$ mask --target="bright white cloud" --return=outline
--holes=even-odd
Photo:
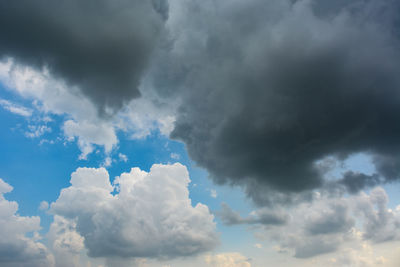
[[[39,71],[29,67],[25,67],[15,63],[11,59],[0,63],[0,81],[9,89],[28,99],[32,99],[37,109],[43,113],[46,119],[46,113],[68,116],[66,117],[71,118],[65,122],[63,128],[66,136],[70,141],[77,137],[78,145],[82,152],[80,157],[83,159],[94,150],[93,145],[99,145],[104,147],[107,153],[117,144],[117,140],[113,123],[99,118],[97,109],[87,98],[79,94],[78,90],[67,86],[62,82],[53,78],[46,69]],[[50,130],[42,127],[37,129],[31,129],[26,135],[29,137],[36,137]]]
[[[92,153],[94,149],[93,144],[98,145],[104,146],[106,154],[109,154],[114,146],[118,143],[118,140],[113,126],[107,123],[100,122],[94,123],[87,121],[76,122],[72,120],[67,120],[64,124],[63,128],[65,134],[68,139],[72,141],[76,138],[78,139],[78,145],[82,152],[79,159],[86,159],[88,154]]]
[[[8,192],[12,191],[12,187],[0,179],[0,266],[5,267],[25,267],[23,266],[42,267],[53,266],[53,259],[44,245],[36,240],[40,239],[38,232],[40,229],[40,217],[28,217],[17,215],[18,205],[16,202],[6,200],[3,195]],[[33,233],[33,237],[31,238],[26,235],[29,233]]]
[[[67,85],[51,76],[48,70],[44,69],[40,71],[29,67],[16,64],[11,58],[6,61],[0,62],[0,81],[10,90],[25,98],[33,100],[34,105],[46,118],[46,113],[64,115],[67,119],[62,127],[67,140],[76,140],[81,151],[80,159],[84,159],[95,150],[95,145],[104,147],[106,155],[119,143],[116,133],[119,129],[124,131],[134,138],[145,138],[153,132],[158,131],[162,134],[168,136],[173,129],[175,120],[174,113],[174,105],[159,104],[160,99],[155,96],[145,92],[140,99],[135,99],[117,114],[111,115],[106,119],[99,117],[98,109],[76,88]],[[1,100],[0,105],[10,111],[23,116],[31,116],[33,111],[5,100]],[[37,137],[49,131],[49,128],[38,127],[26,133],[27,137]]]
[[[128,161],[128,157],[124,154],[120,153],[118,155],[120,161],[127,162]]]
[[[172,159],[179,160],[180,159],[180,155],[176,153],[171,153],[170,156]]]
[[[51,132],[52,130],[51,128],[45,125],[29,125],[28,127],[29,131],[25,133],[25,137],[26,136],[30,138],[37,138],[45,134],[46,133]]]
[[[145,257],[156,258],[186,256],[197,254],[212,249],[218,241],[215,231],[215,224],[207,206],[200,203],[193,207],[190,200],[187,186],[190,181],[186,167],[177,163],[173,165],[153,165],[149,173],[133,167],[131,172],[121,174],[114,182],[118,194],[112,194],[114,188],[110,183],[107,171],[103,168],[96,169],[86,168],[79,168],[71,175],[71,186],[62,190],[58,199],[51,206],[51,210],[54,214],[76,222],[76,230],[84,239],[84,243],[90,257]]]
[[[162,100],[146,91],[144,91],[141,98],[133,99],[118,115],[119,122],[117,126],[132,134],[131,137],[135,139],[142,139],[148,136],[153,132],[158,131],[165,136],[169,136],[173,129],[175,120],[174,114],[175,112],[174,105],[169,103],[169,105],[157,103]]]
[[[1,106],[5,109],[10,112],[24,117],[28,117],[32,116],[33,111],[32,110],[17,104],[11,102],[7,100],[1,99],[0,100],[0,106]]]
[[[86,98],[78,94],[78,90],[67,86],[62,82],[53,78],[46,69],[39,71],[32,68],[20,65],[14,63],[12,59],[0,63],[0,81],[10,90],[17,93],[23,97],[34,100],[37,108],[43,111],[60,115],[67,114],[78,120],[97,117],[96,110],[93,104]]]
[[[102,167],[110,167],[112,164],[112,158],[108,156],[104,159],[104,160],[102,164]]]

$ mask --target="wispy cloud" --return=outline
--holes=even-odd
[[[12,102],[7,100],[1,99],[0,100],[0,105],[6,110],[14,114],[19,115],[24,117],[28,117],[32,116],[33,111],[30,109]]]
[[[29,131],[25,133],[25,136],[29,138],[37,138],[45,134],[46,133],[51,132],[52,130],[51,128],[45,125],[37,125],[39,126],[33,125],[29,125],[28,127]]]

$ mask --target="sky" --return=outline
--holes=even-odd
[[[399,267],[400,260],[400,2],[393,0],[147,0],[22,0],[16,1],[0,0],[0,267],[187,267],[344,266],[353,267],[378,266]]]

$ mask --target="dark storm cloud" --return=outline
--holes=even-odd
[[[394,1],[340,1],[333,5],[328,1],[253,1],[182,1],[177,12],[172,3],[169,23],[174,35],[172,48],[161,57],[160,63],[153,69],[154,83],[161,96],[171,95],[183,98],[172,137],[185,142],[190,156],[201,166],[207,168],[215,182],[244,185],[248,194],[260,204],[264,203],[265,187],[280,192],[304,192],[324,185],[323,173],[315,166],[315,162],[329,155],[343,160],[353,153],[366,152],[381,160],[376,166],[383,181],[397,179],[400,126],[400,53],[398,41],[398,4]],[[362,187],[360,178],[344,177],[343,181],[353,193]],[[365,184],[375,184],[376,178],[366,179]],[[185,27],[180,30],[176,25],[184,23]],[[387,159],[394,162],[388,164]]]
[[[66,81],[68,85],[76,86],[97,105],[102,112],[107,107],[116,111],[122,104],[139,95],[138,87],[141,75],[163,27],[164,21],[168,16],[168,6],[165,0],[142,1],[136,0],[117,0],[113,1],[101,0],[62,0],[58,1],[46,0],[20,0],[16,1],[0,0],[0,57],[12,57],[21,63],[28,64],[38,68],[47,67],[53,75]]]
[[[383,182],[381,177],[377,174],[368,175],[361,173],[356,173],[351,171],[344,173],[343,178],[341,178],[338,182],[338,184],[344,185],[349,192],[352,193],[356,193],[366,188],[371,187],[378,185]]]
[[[230,1],[214,0],[147,1],[65,0],[10,1],[0,0],[0,56],[13,57],[20,62],[38,67],[46,66],[54,75],[79,88],[104,112],[108,107],[116,110],[132,98],[139,96],[138,86],[143,75],[165,102],[181,103],[171,137],[184,142],[192,159],[208,170],[215,182],[245,186],[245,192],[259,204],[268,204],[275,201],[286,202],[311,199],[310,190],[327,185],[322,172],[314,163],[328,156],[342,160],[354,153],[366,152],[373,156],[377,171],[373,177],[359,176],[349,173],[336,183],[355,193],[367,186],[398,180],[400,168],[399,152],[400,148],[400,84],[399,3],[393,0],[355,0],[349,1],[307,0],[234,0]],[[162,35],[162,43],[155,49]]]

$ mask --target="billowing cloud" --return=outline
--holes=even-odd
[[[19,62],[33,66],[39,69],[46,67],[54,77],[60,78],[66,82],[69,86],[76,87],[98,105],[101,111],[108,113],[114,109],[119,108],[122,104],[139,95],[138,87],[142,73],[147,64],[152,51],[156,45],[163,28],[164,21],[168,16],[168,6],[165,0],[141,1],[118,0],[111,2],[103,0],[99,1],[75,1],[66,0],[57,3],[49,0],[27,1],[5,1],[0,1],[0,32],[3,40],[0,45],[0,57],[11,57]]]
[[[143,138],[155,129],[185,142],[191,158],[208,170],[215,182],[242,185],[249,196],[259,205],[271,204],[276,199],[294,202],[290,193],[299,193],[295,199],[308,199],[310,195],[301,193],[326,185],[322,172],[315,163],[328,156],[343,160],[355,153],[370,153],[377,172],[370,175],[348,172],[337,184],[352,193],[399,178],[400,162],[398,158],[399,87],[400,51],[398,30],[399,2],[392,0],[363,0],[341,1],[313,0],[232,1],[192,0],[169,1],[155,0],[146,2],[119,0],[112,3],[102,0],[93,5],[73,0],[55,4],[50,0],[30,1],[24,0],[17,3],[1,2],[1,25],[0,32],[6,41],[0,45],[0,54],[4,57],[12,57],[18,66],[28,64],[52,78],[63,81],[71,99],[79,98],[81,92],[91,100],[91,104],[82,105],[87,99],[76,101],[79,105],[72,105],[50,90],[44,90],[40,98],[53,98],[52,109],[73,114],[75,130],[69,132],[71,136],[77,135],[83,158],[93,150],[94,143],[105,147],[108,152],[117,142],[116,138],[87,138],[86,131],[78,131],[81,125],[104,126],[109,137],[114,137],[116,128],[132,131],[133,138]],[[119,120],[112,121],[97,117],[97,110],[113,115],[124,104]],[[130,101],[139,95],[139,86],[144,96],[143,101]]]
[[[34,2],[26,1],[15,3],[2,2],[1,31],[6,41],[0,45],[0,54],[13,58],[18,63],[38,67],[53,78],[63,80],[68,91],[75,96],[82,92],[92,100],[93,105],[80,105],[77,112],[70,109],[70,113],[95,114],[90,116],[74,115],[74,125],[101,125],[107,128],[108,136],[115,136],[115,127],[133,131],[132,137],[139,138],[146,136],[155,129],[185,142],[190,156],[201,166],[207,168],[215,182],[243,185],[248,195],[260,205],[270,204],[269,192],[304,192],[324,185],[323,171],[316,167],[316,162],[328,156],[342,160],[355,153],[368,153],[373,157],[377,172],[371,175],[348,173],[337,183],[354,194],[366,187],[397,179],[400,163],[398,159],[398,114],[400,54],[397,35],[399,3],[392,0],[343,1],[303,0],[198,1],[134,1],[119,0],[110,4],[103,0],[92,5],[75,1],[65,1],[57,5],[47,0]],[[107,151],[117,143],[116,138],[89,138],[75,130],[69,132],[72,137],[77,134],[83,157],[93,150],[93,143],[105,146]],[[140,94],[138,85],[145,96],[143,101],[132,102],[123,108],[118,121],[99,122],[95,110],[114,111]],[[307,194],[296,197],[307,199]]]
[[[18,205],[15,201],[9,201],[4,198],[4,195],[14,189],[0,178],[0,265],[6,267],[21,267],[25,266],[42,267],[53,266],[53,259],[44,245],[37,240],[41,238],[37,232],[41,229],[40,224],[40,218],[35,216],[33,217],[28,217],[17,215]],[[30,233],[34,237],[27,237]]]
[[[400,206],[393,210],[387,208],[388,202],[388,197],[385,191],[381,188],[377,188],[371,191],[370,195],[362,194],[359,201],[357,203],[359,211],[364,216],[364,227],[365,231],[363,237],[374,242],[383,242],[396,240],[400,240]]]
[[[80,159],[86,159],[87,155],[93,152],[94,148],[93,144],[104,146],[105,153],[109,154],[113,148],[118,142],[114,127],[108,123],[100,121],[96,124],[90,121],[76,122],[72,120],[68,120],[64,122],[63,128],[66,138],[71,141],[75,139],[75,136],[78,140],[77,142],[82,154],[80,155]]]
[[[47,234],[47,238],[51,246],[52,251],[54,255],[55,261],[57,267],[80,267],[80,254],[84,248],[84,238],[76,232],[76,222],[73,220],[68,220],[60,216],[55,215],[53,221]]]
[[[328,155],[343,160],[353,153],[366,152],[372,154],[380,178],[347,176],[343,182],[355,193],[360,187],[397,179],[399,143],[399,87],[400,51],[397,25],[399,5],[397,1],[386,0],[350,1],[301,1],[269,1],[253,0],[248,1],[174,1],[170,3],[170,15],[167,25],[172,43],[168,51],[159,54],[159,64],[152,66],[153,84],[159,95],[177,97],[182,99],[174,129],[171,136],[185,142],[190,156],[201,166],[207,168],[215,182],[245,185],[248,194],[259,204],[264,204],[262,196],[268,194],[267,188],[282,192],[300,192],[320,187],[325,183],[322,172],[314,164]]]
[[[114,188],[110,183],[107,171],[103,168],[96,169],[86,168],[79,168],[71,176],[71,186],[62,190],[57,201],[51,204],[51,212],[68,220],[75,224],[76,232],[84,238],[84,244],[90,257],[121,258],[138,258],[142,257],[155,258],[172,258],[182,256],[188,256],[211,250],[218,242],[213,217],[206,206],[199,203],[193,208],[187,187],[190,181],[185,167],[178,163],[173,165],[154,165],[148,173],[137,168],[132,168],[131,172],[121,174],[114,182]],[[70,237],[66,241],[71,242],[79,239]],[[71,245],[63,241],[59,244]],[[118,192],[113,194],[115,187]]]
[[[258,227],[257,236],[276,241],[280,252],[291,252],[295,258],[311,258],[323,254],[336,253],[332,255],[347,255],[347,249],[363,246],[372,246],[380,243],[400,240],[400,207],[393,210],[388,208],[388,197],[384,189],[376,187],[368,194],[362,192],[356,195],[342,196],[333,198],[329,195],[315,194],[314,201],[301,203],[287,210],[288,216],[285,224],[273,224],[269,221],[264,222],[257,220]],[[244,218],[226,206],[220,213],[225,224],[254,224],[255,219]]]

